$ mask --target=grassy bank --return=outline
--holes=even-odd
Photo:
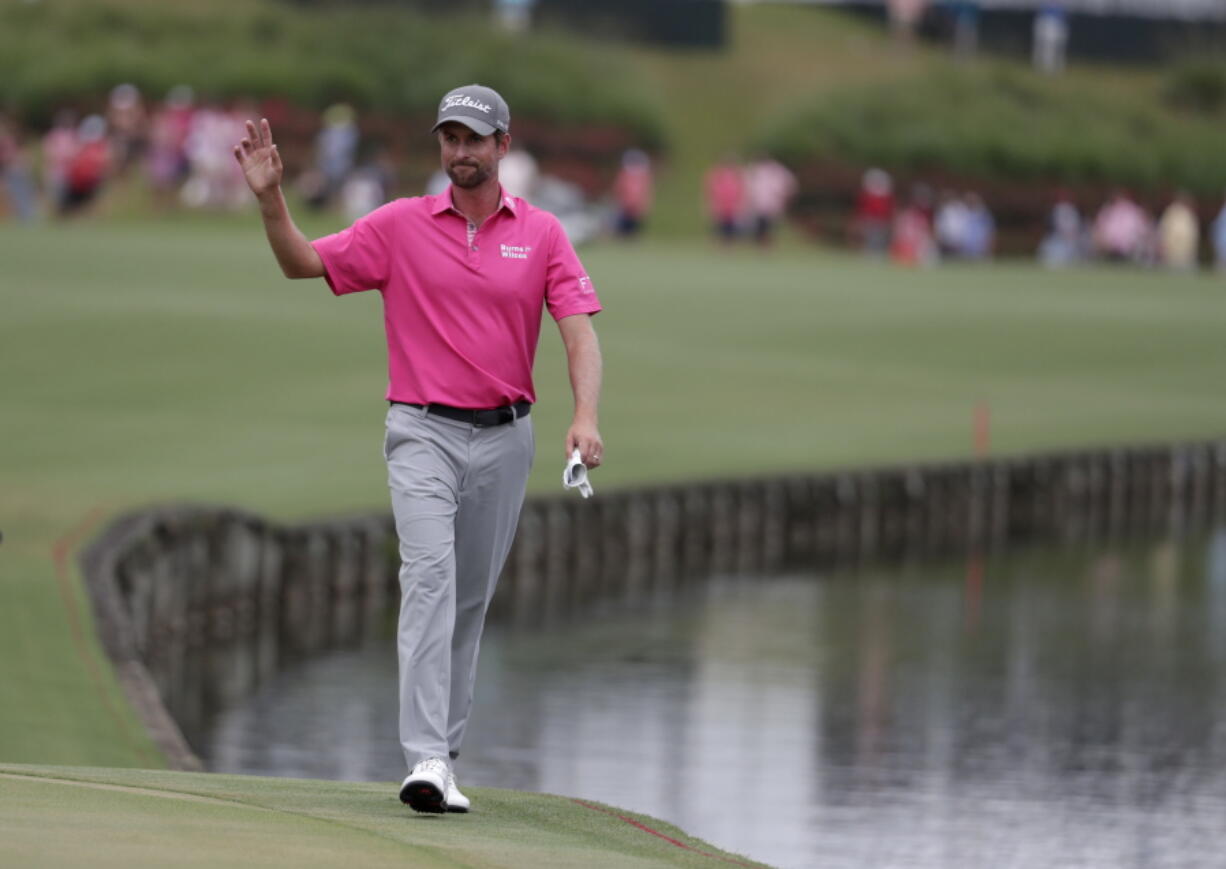
[[[655,819],[563,798],[471,788],[476,812],[467,816],[416,816],[399,804],[394,784],[361,784],[130,770],[0,765],[0,860],[8,865],[127,867],[254,865],[274,867],[358,865],[373,867],[591,867],[601,869],[759,864],[728,854]]]

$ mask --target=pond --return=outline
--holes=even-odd
[[[770,577],[714,577],[649,610],[599,612],[575,623],[530,632],[490,626],[483,648],[473,720],[457,769],[461,784],[533,790],[592,799],[663,818],[722,847],[780,867],[1161,867],[1219,865],[1226,847],[1226,536],[1226,531],[1189,540],[1020,550],[940,564],[883,566]],[[219,713],[191,739],[215,771],[389,782],[389,793],[405,772],[397,741],[396,661],[391,634],[382,642],[309,660],[269,681],[243,704]]]

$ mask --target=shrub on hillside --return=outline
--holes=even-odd
[[[1226,183],[1226,154],[1220,146],[1220,130],[1206,120],[1182,116],[1153,102],[1113,98],[1018,70],[950,67],[925,78],[860,87],[816,98],[806,107],[781,119],[764,137],[763,146],[796,166],[832,160],[861,165],[876,165],[910,174],[929,172],[996,181],[1059,183],[1073,185],[1123,184],[1147,191],[1178,185],[1200,193],[1218,193]]]
[[[457,84],[478,81],[496,83],[520,119],[563,127],[607,127],[622,130],[627,140],[652,150],[663,147],[661,113],[651,94],[622,61],[586,46],[545,36],[510,36],[472,19],[427,19],[407,11],[380,7],[307,10],[265,0],[210,9],[207,5],[43,0],[39,4],[7,3],[0,5],[0,106],[35,125],[45,125],[57,107],[98,105],[112,86],[126,80],[156,98],[177,84],[188,83],[205,99],[277,98],[318,110],[339,99],[376,113],[432,117],[440,95]]]
[[[1167,76],[1162,93],[1164,101],[1175,108],[1208,115],[1221,114],[1226,108],[1226,63],[1219,60],[1200,59],[1185,62],[1175,67]]]

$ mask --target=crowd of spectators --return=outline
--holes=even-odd
[[[256,108],[242,103],[229,107],[197,102],[189,87],[174,87],[160,103],[149,106],[135,86],[124,84],[112,89],[104,111],[80,117],[69,109],[58,111],[50,128],[39,139],[24,138],[16,126],[0,114],[0,189],[4,210],[21,222],[47,215],[70,217],[93,209],[109,183],[141,175],[157,209],[178,207],[232,209],[251,204],[232,150]],[[1178,192],[1155,218],[1125,190],[1118,190],[1089,218],[1068,195],[1060,195],[1051,210],[1037,256],[1045,266],[1060,267],[1096,260],[1191,271],[1198,267],[1204,233],[1218,270],[1226,271],[1226,206],[1203,228],[1192,197]],[[910,265],[989,260],[996,248],[996,223],[985,199],[975,191],[934,190],[917,183],[901,198],[888,172],[873,167],[863,175],[851,226],[853,242],[871,255]],[[384,148],[368,148],[363,161],[355,111],[340,103],[323,113],[312,165],[294,182],[308,203],[316,207],[338,206],[353,220],[390,199],[395,182],[395,167]],[[744,162],[730,154],[707,171],[704,181],[707,214],[716,238],[725,246],[748,240],[768,247],[798,187],[791,171],[765,154]],[[575,186],[541,174],[529,153],[515,148],[504,162],[502,174],[506,188],[560,214],[570,232],[583,239],[598,234],[602,227]],[[613,234],[631,240],[642,231],[653,203],[653,174],[648,154],[634,148],[625,152],[611,188]],[[431,188],[447,185],[441,172],[431,181]]]
[[[851,226],[853,243],[870,255],[909,265],[930,265],[944,261],[980,261],[992,258],[996,242],[996,223],[983,197],[975,192],[957,193],[947,189],[934,198],[931,188],[923,184],[914,184],[906,200],[898,203],[890,175],[876,167],[864,173]],[[1118,190],[1100,207],[1091,220],[1084,217],[1068,194],[1060,194],[1050,213],[1045,235],[1036,253],[1040,262],[1052,268],[1094,261],[1125,263],[1184,271],[1195,271],[1200,260],[1201,228],[1194,200],[1186,193],[1178,192],[1155,220],[1126,190]],[[1218,270],[1226,270],[1226,203],[1209,226],[1209,241]]]
[[[995,220],[982,197],[974,192],[959,193],[952,190],[943,190],[936,196],[927,184],[915,184],[904,202],[897,202],[892,178],[884,170],[873,168],[864,173],[851,227],[853,240],[868,254],[889,259],[904,265],[930,265],[943,260],[982,260],[990,258],[994,252],[996,232]]]
[[[228,106],[198,101],[189,86],[174,87],[161,102],[149,104],[133,84],[121,84],[111,91],[104,110],[81,117],[71,109],[59,110],[45,135],[23,138],[16,126],[0,115],[0,166],[6,210],[19,220],[30,222],[44,215],[68,218],[94,209],[106,190],[118,181],[140,181],[150,194],[159,211],[177,207],[232,210],[250,205],[250,197],[233,154],[234,145],[245,135],[245,121],[258,115],[256,106],[241,101]],[[338,203],[353,218],[386,201],[392,186],[392,169],[384,154],[375,149],[366,163],[357,163],[359,138],[353,110],[341,104],[326,110],[315,145],[315,161],[296,182],[309,204],[319,207]]]
[[[764,247],[772,243],[777,228],[798,188],[796,178],[787,168],[767,155],[761,153],[743,165],[734,155],[728,155],[707,172],[704,185],[708,215],[716,238],[725,246],[747,238]]]
[[[1097,259],[1106,261],[1164,268],[1174,271],[1190,272],[1198,269],[1202,239],[1201,224],[1194,201],[1187,193],[1181,192],[1175,194],[1156,219],[1125,190],[1117,190],[1099,209],[1092,220],[1085,219],[1068,196],[1061,195],[1052,210],[1047,234],[1039,248],[1039,258],[1046,266],[1059,267]],[[1217,269],[1226,271],[1226,204],[1209,224],[1209,242]]]

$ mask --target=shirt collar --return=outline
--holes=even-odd
[[[450,184],[445,191],[433,197],[433,201],[430,207],[430,213],[434,216],[450,211],[454,212],[458,215],[463,216],[454,206],[452,195],[453,190]],[[500,200],[499,211],[506,210],[514,218],[518,213],[518,206],[514,197],[510,196],[500,184]]]

